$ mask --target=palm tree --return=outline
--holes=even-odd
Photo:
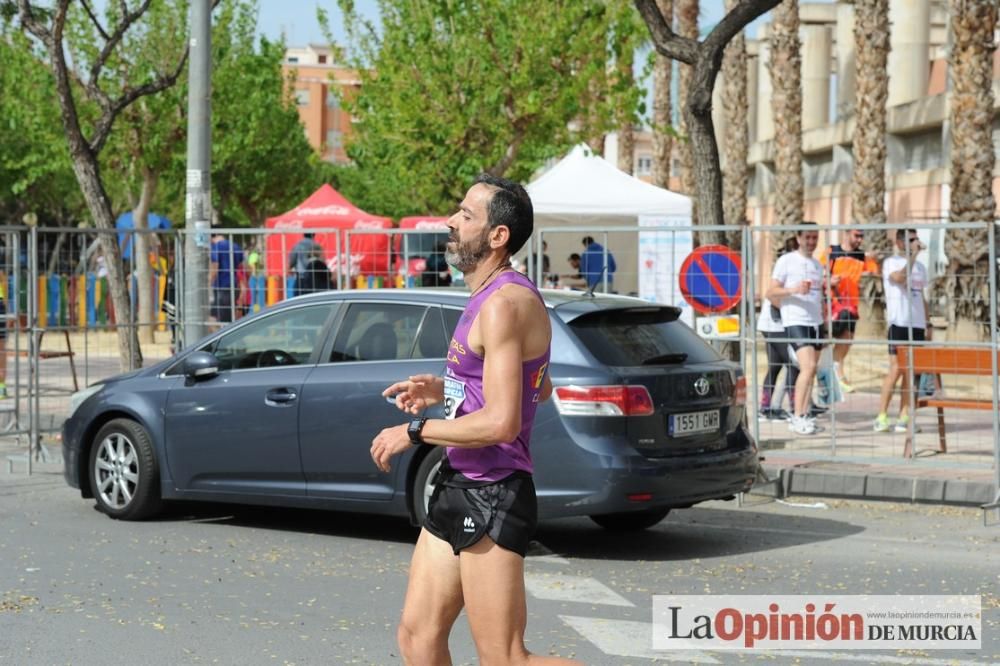
[[[692,197],[692,223],[697,225],[697,209],[694,193],[696,185],[695,178],[694,158],[691,144],[688,138],[689,134],[685,116],[681,113],[680,132],[684,138],[679,144],[682,186],[684,193]],[[678,0],[677,5],[678,31],[680,36],[695,40],[699,37],[698,21],[699,15],[699,0]],[[680,67],[680,80],[679,95],[682,105],[687,102],[693,71],[693,66],[682,63]]]
[[[801,60],[799,32],[799,6],[797,0],[784,0],[774,10],[774,19],[769,32],[770,48],[769,70],[772,82],[772,112],[775,124],[774,143],[775,169],[775,223],[785,225],[800,224],[803,218],[804,182],[802,172],[801,112],[802,106],[801,79]]]
[[[656,52],[653,74],[654,91],[652,128],[653,154],[651,177],[652,184],[668,190],[669,187],[672,142],[673,144],[672,125],[671,82],[672,60]],[[657,0],[656,4],[664,18],[672,23],[673,9],[673,0]]]
[[[885,203],[886,125],[888,90],[887,60],[890,47],[889,34],[889,0],[856,0],[855,5],[854,37],[855,41],[856,67],[855,124],[852,150],[853,154],[852,215],[855,222],[863,224],[886,224]],[[869,249],[884,255],[891,253],[893,242],[887,233],[870,233]],[[866,295],[873,297],[881,294],[881,280],[870,280],[866,289]]]
[[[992,83],[992,68],[998,13],[997,0],[950,0],[951,26],[953,44],[949,63],[952,76],[950,99],[951,148],[950,157],[950,220],[956,222],[977,222],[992,221],[997,213],[992,186],[995,158],[992,137],[993,104]],[[986,230],[953,230],[946,234],[945,251],[950,261],[942,290],[948,295],[949,324],[961,319],[989,326],[989,302],[981,297],[989,274],[989,251]]]
[[[747,58],[744,35],[741,31],[726,47],[722,65],[722,100],[726,120],[724,141],[725,167],[723,171],[724,218],[726,225],[741,225],[746,223],[747,196],[749,173],[747,166],[749,147],[747,76]],[[738,251],[742,244],[742,234],[739,229],[727,233],[727,246]],[[726,0],[725,5],[728,13],[736,6],[738,0]]]

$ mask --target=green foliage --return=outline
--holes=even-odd
[[[33,50],[31,42],[18,31],[0,30],[0,130],[0,219],[6,224],[20,224],[22,214],[31,211],[39,215],[42,223],[58,223],[79,213],[82,208],[82,200],[75,180],[64,137],[52,77]]]
[[[350,64],[358,68],[362,85],[355,95],[344,95],[343,103],[355,119],[354,133],[347,150],[355,165],[338,169],[337,176],[345,194],[367,209],[394,216],[449,212],[480,170],[525,182],[547,159],[559,155],[580,140],[610,130],[618,117],[637,114],[640,95],[633,84],[621,84],[614,72],[615,57],[630,60],[643,28],[631,3],[619,0],[380,0],[381,30],[376,30],[357,15],[350,0],[339,0],[347,22],[352,53]]]
[[[261,225],[266,217],[281,213],[297,204],[320,185],[329,171],[309,145],[292,95],[293,83],[284,79],[281,67],[285,50],[284,43],[260,38],[255,47],[256,11],[251,3],[234,3],[219,14],[213,34],[213,122],[212,187],[220,208],[231,218],[243,223]]]
[[[308,143],[282,71],[284,44],[256,38],[256,3],[251,0],[224,0],[213,15],[212,190],[216,209],[239,224],[261,225],[265,217],[288,210],[323,182],[334,178],[331,166],[321,162]],[[25,211],[35,211],[43,223],[86,219],[85,206],[72,170],[53,80],[40,51],[12,24],[0,24],[0,186],[0,214],[6,222],[17,222]],[[145,177],[154,177],[159,183],[152,209],[183,225],[184,216],[187,120],[187,66],[175,86],[135,101],[118,116],[100,158],[102,180],[116,213],[135,207]],[[177,67],[185,49],[189,3],[182,0],[157,0],[127,32],[102,69],[99,86],[112,98]],[[105,43],[80,3],[72,4],[66,27],[65,48],[76,73],[88,73]],[[73,89],[83,131],[89,137],[99,112],[80,87]],[[120,23],[120,3],[108,2],[101,20],[105,30]]]

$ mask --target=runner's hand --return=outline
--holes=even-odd
[[[382,395],[387,398],[394,397],[397,408],[407,413],[415,415],[427,408],[442,401],[444,396],[444,383],[442,378],[431,374],[410,376],[408,380],[395,383],[386,389]]]
[[[390,461],[393,456],[403,452],[413,446],[407,432],[408,424],[383,429],[373,441],[370,452],[374,463],[381,472],[389,472],[391,468]]]

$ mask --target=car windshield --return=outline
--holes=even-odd
[[[698,337],[694,331],[677,318],[677,309],[661,307],[643,307],[627,309],[603,310],[581,316],[570,322],[569,326],[592,354],[605,365],[614,366],[665,365],[684,363],[714,362],[723,359],[712,347]]]

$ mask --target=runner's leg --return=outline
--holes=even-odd
[[[817,356],[817,350],[810,343],[796,350],[796,356],[799,362],[800,373],[796,379],[795,390],[795,415],[800,416],[807,416],[809,412],[812,386],[816,374]]]
[[[462,551],[459,557],[467,615],[480,660],[482,666],[534,664],[578,664],[581,662],[555,657],[544,657],[530,654],[523,643],[527,617],[524,583],[524,557],[499,546],[486,535],[480,541]]]
[[[463,606],[463,597],[458,555],[454,555],[451,545],[422,528],[411,561],[409,579],[402,617],[397,632],[397,639],[405,664],[452,664],[447,641],[451,628]]]

